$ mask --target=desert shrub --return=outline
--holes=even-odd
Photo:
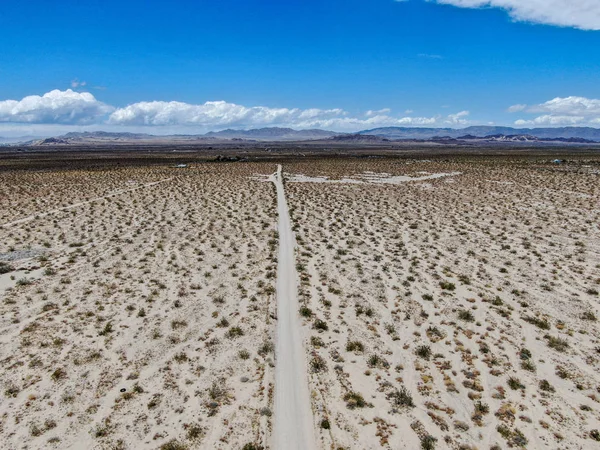
[[[367,365],[372,368],[388,368],[389,364],[387,360],[386,360],[382,357],[376,354],[371,354],[367,360]]]
[[[51,379],[54,381],[58,381],[65,378],[67,373],[66,372],[63,368],[57,368],[51,375]]]
[[[160,446],[160,450],[187,450],[188,446],[182,443],[181,443],[175,439],[172,439],[172,440]]]
[[[149,409],[153,409],[157,407],[161,402],[161,395],[159,394],[154,394],[150,401],[148,402],[147,407]]]
[[[311,309],[306,306],[302,306],[299,311],[301,316],[306,318],[310,318],[312,315],[313,314]]]
[[[447,281],[441,281],[439,284],[442,289],[445,290],[454,291],[456,288],[455,284]]]
[[[427,336],[429,336],[431,340],[437,341],[444,338],[445,336],[444,332],[443,332],[436,326],[429,326],[427,330],[426,331]]]
[[[29,285],[33,283],[33,281],[25,277],[20,279],[16,282],[17,287],[18,286],[25,286]]]
[[[322,419],[320,423],[320,427],[323,429],[329,430],[330,428],[330,423],[328,419]]]
[[[410,392],[407,388],[403,386],[399,389],[397,389],[389,394],[388,397],[394,407],[399,408],[404,408],[406,407],[411,408],[415,406],[412,396]]]
[[[171,328],[174,330],[185,327],[188,325],[186,321],[184,320],[172,320],[171,323]]]
[[[190,440],[197,440],[201,438],[204,434],[204,430],[201,426],[194,424],[187,426],[187,438]]]
[[[220,328],[225,328],[229,326],[229,322],[227,318],[223,317],[219,322],[217,322],[216,326]]]
[[[240,337],[244,335],[244,332],[240,327],[236,326],[232,327],[227,331],[226,336],[230,339],[234,339]]]
[[[583,313],[581,317],[583,320],[596,321],[597,319],[595,315],[592,311],[587,311]]]
[[[496,296],[491,302],[492,305],[495,306],[502,306],[504,303],[502,299],[498,296]]]
[[[244,350],[240,350],[238,353],[239,358],[243,360],[246,360],[250,358],[250,354],[247,350],[243,349]]]
[[[346,346],[346,350],[350,352],[355,352],[360,353],[364,352],[364,345],[362,342],[355,340],[357,341],[348,341],[347,345]]]
[[[522,319],[531,324],[532,324],[541,329],[548,330],[551,328],[549,323],[547,319],[541,319],[536,317],[530,316],[526,316]]]
[[[270,341],[266,341],[261,344],[261,345],[258,350],[258,354],[263,357],[270,353],[274,351],[274,344]]]
[[[476,320],[475,319],[471,311],[467,310],[460,310],[458,314],[458,318],[461,320],[469,322],[473,322]]]
[[[523,368],[523,369],[531,372],[535,372],[536,371],[536,367],[533,361],[531,360],[523,360],[521,364],[521,368]]]
[[[532,355],[530,351],[528,349],[524,348],[523,347],[520,351],[519,355],[521,360],[527,360],[531,359]]]
[[[556,337],[547,335],[546,337],[548,346],[553,349],[560,352],[564,352],[569,348],[569,344],[566,340],[559,337]]]
[[[3,274],[8,273],[15,270],[14,267],[9,264],[5,262],[1,262],[0,260],[0,274]]]
[[[106,425],[98,425],[93,431],[93,433],[94,437],[98,438],[107,437],[111,430],[109,426],[105,424]],[[168,449],[166,450],[170,450],[172,449]],[[178,450],[180,449],[176,449],[174,450]]]
[[[264,447],[261,445],[253,443],[246,443],[242,448],[242,450],[264,450]]]
[[[177,354],[176,354],[173,359],[178,363],[182,364],[183,363],[189,361],[189,358],[185,352],[181,352]]]
[[[315,319],[313,323],[313,328],[320,331],[326,331],[328,330],[328,326],[326,322],[321,319]]]
[[[367,406],[367,404],[362,395],[362,394],[352,391],[344,395],[343,399],[346,403],[346,405],[349,409],[362,408]]]
[[[214,381],[208,389],[207,392],[210,399],[216,402],[220,403],[224,401],[227,397],[227,390],[225,386],[221,383]]]
[[[526,447],[528,441],[521,431],[517,429],[513,430],[504,425],[498,425],[497,428],[498,433],[505,439],[510,447]]]
[[[519,379],[515,377],[510,377],[507,382],[507,383],[510,388],[514,390],[521,389],[525,389],[525,386],[521,383]]]
[[[317,336],[311,336],[310,341],[312,346],[318,348],[319,348],[325,345],[324,341],[319,337]]]
[[[310,363],[310,367],[312,372],[315,373],[320,373],[326,371],[327,369],[326,363],[324,359],[318,355],[316,355],[311,359]]]
[[[539,388],[544,391],[549,392],[555,392],[555,388],[550,384],[548,380],[541,380],[539,383]]]
[[[436,445],[437,440],[438,439],[430,435],[426,435],[422,437],[421,437],[420,441],[422,450],[434,450]]]
[[[99,333],[100,336],[104,336],[107,335],[113,331],[113,327],[112,322],[107,322],[104,327]]]
[[[431,357],[432,352],[430,347],[426,345],[422,345],[418,347],[417,347],[415,351],[415,354],[420,357],[427,360]]]
[[[480,414],[484,415],[488,414],[490,409],[488,404],[479,401],[475,403],[475,411]]]
[[[13,385],[9,385],[6,389],[5,391],[5,395],[10,398],[16,398],[20,390],[17,386]]]

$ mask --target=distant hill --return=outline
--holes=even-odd
[[[38,137],[26,136],[23,136],[19,137],[0,137],[0,145],[7,145],[14,144],[31,141],[34,139],[41,139]]]
[[[162,144],[187,142],[191,143],[209,139],[202,136],[194,135],[179,135],[159,136],[141,133],[131,133],[125,132],[121,133],[113,132],[96,131],[92,132],[71,132],[61,136],[35,140],[24,143],[25,145],[42,146],[54,146],[77,145],[83,146],[88,145],[116,145],[139,144],[151,144],[158,145]]]
[[[509,127],[485,126],[472,126],[463,129],[441,128],[399,127],[387,127],[371,129],[358,132],[358,134],[365,135],[373,135],[391,139],[431,139],[437,136],[446,136],[452,138],[463,138],[467,136],[482,138],[489,136],[530,136],[540,139],[561,139],[579,138],[593,141],[600,142],[600,129],[588,127],[539,128],[525,129],[520,129]]]
[[[350,134],[343,134],[341,135],[337,135],[330,138],[330,140],[338,142],[343,142],[366,143],[391,142],[386,138],[380,136],[374,135]]]
[[[265,128],[246,130],[235,130],[231,129],[215,132],[208,132],[203,136],[207,137],[231,139],[276,140],[311,140],[327,138],[338,135],[340,133],[318,129],[296,130],[289,128],[270,127]]]
[[[29,145],[44,146],[82,145],[125,144],[160,144],[173,142],[178,143],[192,143],[200,141],[236,140],[259,141],[297,141],[326,139],[339,134],[335,132],[316,129],[302,130],[296,130],[289,128],[281,128],[274,127],[268,128],[245,130],[235,130],[231,129],[215,132],[210,132],[203,135],[166,135],[160,136],[142,133],[96,131],[92,132],[71,132],[61,136],[33,140],[25,143]]]
[[[146,139],[154,137],[153,135],[141,133],[117,132],[93,131],[95,132],[73,132],[67,133],[60,137],[64,139],[129,139],[133,140],[140,139]]]

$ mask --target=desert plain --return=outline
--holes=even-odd
[[[308,393],[302,417],[312,428],[305,449],[583,449],[600,447],[600,155],[581,153],[556,163],[551,155],[382,155],[378,157],[268,157],[234,161],[173,158],[102,163],[89,154],[76,163],[29,164],[5,156],[0,164],[0,449],[276,449],[274,434],[291,424],[278,403],[278,376],[287,377]],[[288,347],[278,345],[289,331],[298,337],[295,370],[276,375]],[[282,188],[293,238],[281,239],[281,195]],[[282,244],[293,259],[292,273],[282,278]],[[293,306],[293,317],[278,329],[282,306]],[[287,448],[302,448],[292,440]]]

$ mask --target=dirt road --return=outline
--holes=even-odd
[[[273,445],[274,450],[311,450],[316,449],[313,425],[313,419],[308,386],[307,367],[301,332],[301,325],[298,313],[297,285],[298,277],[295,266],[295,239],[292,229],[283,183],[282,169],[279,165],[277,172],[271,177],[277,188],[279,247],[277,281],[277,312],[275,390]]]

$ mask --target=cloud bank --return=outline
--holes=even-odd
[[[82,125],[96,122],[100,118],[112,112],[114,108],[99,101],[91,94],[86,92],[79,93],[69,89],[65,91],[54,90],[41,96],[36,95],[28,96],[20,100],[8,100],[0,101],[0,122],[27,123],[48,123]]]
[[[179,102],[156,102],[139,102],[116,110],[109,116],[108,123],[112,125],[124,125],[171,126],[175,125],[198,126],[202,128],[246,127],[283,126],[299,128],[323,128],[337,130],[345,130],[383,126],[413,126],[434,125],[441,119],[437,117],[393,117],[389,115],[390,110],[386,108],[378,111],[368,110],[365,119],[351,116],[342,109],[325,109],[271,108],[262,106],[248,107],[223,101],[211,101],[198,105]]]
[[[41,96],[31,96],[18,100],[10,100],[0,101],[0,122],[18,124],[71,125],[105,125],[113,127],[151,127],[156,130],[178,127],[198,131],[216,130],[230,127],[247,128],[278,126],[297,128],[323,128],[338,131],[357,131],[361,129],[388,126],[415,126],[464,125],[468,123],[466,119],[469,113],[464,111],[446,116],[416,117],[405,113],[404,117],[393,116],[389,108],[373,110],[354,116],[340,108],[328,109],[273,108],[264,106],[245,106],[224,101],[209,101],[202,104],[192,104],[181,102],[150,101],[134,103],[124,107],[117,108],[98,101],[90,92],[76,92],[69,89],[65,91],[55,90]]]
[[[520,126],[600,126],[600,100],[574,96],[562,98],[558,97],[541,104],[533,105],[516,105],[512,106],[507,110],[510,112],[524,112],[530,114],[537,114],[537,117],[530,119],[520,119],[515,121],[515,125]]]
[[[600,30],[600,1],[596,0],[433,0],[438,3],[451,5],[466,8],[483,8],[488,7],[501,8],[507,10],[510,16],[515,20],[567,27],[573,27],[585,30]]]

